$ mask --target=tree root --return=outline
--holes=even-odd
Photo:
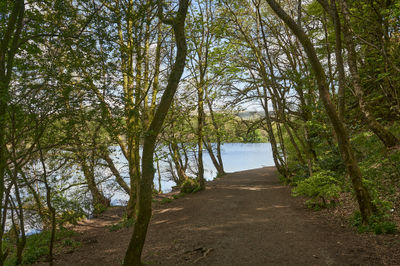
[[[210,248],[204,251],[204,248],[203,247],[204,254],[203,252],[203,256],[199,258],[194,261],[194,264],[205,258],[213,249],[214,248]]]

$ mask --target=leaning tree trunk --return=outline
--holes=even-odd
[[[216,156],[215,156],[210,139],[205,136],[204,140],[205,139],[204,143],[207,150],[214,165],[217,170],[217,176],[221,176],[225,175],[225,172],[222,159],[221,150],[221,136],[220,129],[216,120],[213,109],[211,101],[209,98],[208,94],[208,90],[205,90],[205,99],[210,112],[210,116],[212,124],[216,132]]]
[[[160,102],[144,138],[142,162],[142,176],[139,184],[137,210],[137,218],[129,245],[124,258],[124,265],[141,265],[141,255],[147,232],[149,222],[151,217],[152,207],[152,187],[155,169],[154,170],[153,159],[157,137],[160,131],[171,104],[184,69],[187,51],[185,35],[185,20],[188,8],[189,0],[180,0],[178,12],[175,17],[163,22],[172,25],[175,37],[175,41],[177,46],[177,52],[175,62],[169,76],[167,85]]]
[[[108,168],[110,169],[112,173],[115,177],[117,183],[129,196],[130,192],[130,188],[123,178],[120,174],[115,165],[110,157],[109,152],[107,151],[105,151],[101,156],[107,163]]]
[[[336,0],[332,0],[329,8],[329,4],[326,7],[332,18],[335,31],[335,56],[338,67],[338,86],[339,84],[338,93],[338,114],[340,119],[344,122],[345,106],[345,74],[342,53],[341,26],[339,17],[336,6]]]
[[[369,192],[362,183],[362,175],[357,162],[353,154],[348,135],[342,122],[337,115],[335,105],[332,103],[329,92],[329,87],[326,80],[326,76],[323,68],[317,56],[315,49],[313,45],[305,33],[285,11],[277,4],[275,0],[266,0],[275,13],[280,17],[296,36],[301,43],[307,55],[314,72],[317,82],[320,97],[337,136],[338,144],[340,150],[347,170],[352,182],[353,188],[355,192],[359,206],[360,211],[362,216],[363,222],[368,222],[369,217],[375,212],[376,208],[371,199]]]
[[[225,174],[223,167],[223,165],[219,163],[219,161],[215,155],[214,152],[211,141],[206,137],[204,137],[204,140],[203,140],[205,148],[206,148],[209,155],[214,166],[217,171],[217,176],[219,177]]]
[[[180,156],[180,153],[178,145],[174,142],[176,141],[174,139],[172,143],[170,143],[170,152],[172,156],[173,161],[175,165],[176,170],[178,177],[178,184],[176,185],[181,186],[188,178],[188,176],[186,174],[185,169]]]
[[[99,214],[103,208],[104,207],[109,207],[110,205],[110,200],[101,192],[96,183],[95,175],[93,169],[87,164],[86,159],[85,157],[81,155],[77,155],[83,173],[90,192],[93,200],[94,214]]]
[[[391,132],[387,130],[378,122],[374,116],[369,110],[367,104],[365,100],[364,94],[361,83],[361,79],[358,70],[357,65],[356,52],[355,47],[352,36],[350,32],[350,16],[347,5],[346,1],[341,0],[344,21],[343,34],[345,42],[347,47],[348,55],[348,62],[349,68],[352,78],[354,93],[358,101],[359,106],[362,114],[369,127],[379,138],[383,142],[386,147],[390,148],[395,146],[399,144],[400,142]]]

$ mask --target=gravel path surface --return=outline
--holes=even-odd
[[[353,229],[341,226],[327,218],[309,210],[304,205],[302,199],[291,197],[289,188],[279,183],[275,168],[268,167],[259,169],[232,173],[208,183],[205,191],[189,195],[166,204],[155,204],[154,211],[142,259],[149,265],[372,265],[395,264],[395,260],[384,260],[386,249],[378,245],[375,236],[363,236],[355,233]],[[80,233],[76,239],[82,243],[81,247],[73,251],[62,251],[56,258],[55,265],[120,265],[132,232],[132,228],[112,232],[103,226],[115,223],[121,217],[122,208],[113,208],[100,218],[83,222],[77,229]],[[390,243],[400,246],[399,237],[391,236]]]

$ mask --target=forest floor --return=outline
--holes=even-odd
[[[290,187],[281,185],[273,167],[232,173],[208,183],[205,191],[188,195],[165,204],[155,203],[153,214],[143,253],[143,260],[150,265],[367,265],[400,265],[400,235],[384,235],[358,234],[355,229],[350,227],[347,220],[331,212],[317,212],[307,209],[304,204],[304,199],[291,197]],[[120,221],[123,213],[123,207],[112,207],[98,218],[81,222],[73,229],[78,232],[74,239],[82,244],[79,248],[59,250],[55,258],[55,265],[121,265],[132,231],[132,227],[112,232],[109,226]]]

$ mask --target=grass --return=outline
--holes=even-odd
[[[135,222],[134,219],[130,218],[131,219],[125,218],[116,224],[109,226],[108,227],[110,232],[113,232],[118,231],[124,228],[128,228],[134,225]]]
[[[390,217],[381,216],[383,215],[377,216],[371,216],[368,224],[363,224],[362,221],[361,215],[359,211],[356,211],[353,216],[351,221],[353,226],[357,227],[359,233],[370,232],[372,232],[376,234],[393,234],[397,233],[397,229],[395,224],[388,219]]]
[[[161,200],[161,204],[164,204],[172,202],[174,200],[171,198],[164,198]]]
[[[44,231],[40,233],[27,236],[26,242],[26,246],[24,250],[22,261],[22,265],[27,265],[36,262],[42,258],[47,256],[49,252],[49,244],[51,233],[50,231]],[[55,238],[56,242],[55,244],[55,248],[62,246],[71,246],[72,248],[76,248],[80,246],[80,242],[70,239],[75,233],[75,231],[64,229],[57,230]],[[6,241],[6,245],[10,248],[10,254],[7,258],[4,265],[9,266],[16,265],[16,260],[15,247],[13,243]]]
[[[353,130],[351,136],[351,144],[361,172],[363,177],[363,183],[370,193],[373,202],[377,210],[367,225],[361,223],[361,219],[357,213],[351,219],[351,223],[356,227],[359,232],[372,232],[376,234],[389,234],[397,232],[396,226],[400,227],[396,222],[399,216],[400,204],[399,198],[400,192],[400,149],[396,148],[390,149],[386,149],[379,138],[368,130],[364,129]],[[354,197],[354,192],[348,176],[344,168],[340,154],[336,147],[332,147],[327,145],[314,145],[319,159],[314,164],[311,178],[308,173],[308,169],[305,165],[301,165],[298,160],[294,159],[289,161],[290,172],[294,173],[291,184],[295,187],[293,190],[294,194],[303,195],[312,199],[306,202],[315,209],[320,209],[321,201],[324,208],[328,202],[335,201],[341,193],[351,191]],[[391,132],[400,137],[400,123],[395,123],[390,128]],[[296,158],[295,152],[289,144],[287,146],[289,158]]]
[[[181,192],[178,194],[172,195],[173,199],[176,199],[181,198],[185,196],[185,193]]]

